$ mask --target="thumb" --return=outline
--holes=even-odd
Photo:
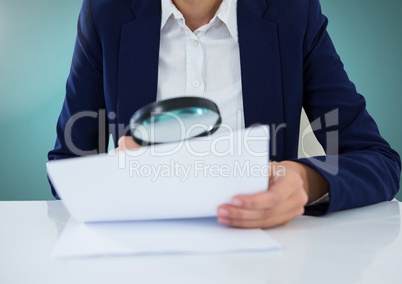
[[[269,184],[272,185],[276,183],[286,175],[286,166],[279,162],[270,162],[269,165]]]
[[[131,136],[123,136],[119,138],[118,143],[118,149],[124,151],[132,149],[136,149],[142,147],[136,143]]]

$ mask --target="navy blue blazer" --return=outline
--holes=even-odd
[[[318,206],[307,209],[307,214],[318,214],[362,206],[392,199],[398,191],[401,165],[399,156],[380,135],[376,124],[366,111],[364,98],[357,93],[347,74],[326,30],[327,19],[322,15],[319,0],[238,0],[238,26],[244,111],[246,126],[261,122],[273,126],[275,136],[271,150],[271,160],[295,160],[313,167],[328,181],[330,202],[327,206]],[[161,15],[161,0],[84,0],[79,19],[77,39],[69,77],[67,83],[65,100],[57,125],[57,138],[54,150],[49,152],[49,161],[81,155],[68,148],[64,132],[72,115],[86,111],[82,117],[75,122],[71,130],[71,138],[76,148],[94,153],[105,152],[110,132],[116,142],[136,110],[156,99]],[[317,129],[315,134],[330,156],[305,159],[297,159],[300,117],[302,106]],[[106,112],[108,120],[98,119]]]

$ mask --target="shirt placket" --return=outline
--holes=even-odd
[[[204,54],[203,47],[200,41],[199,36],[193,33],[187,28],[186,33],[186,95],[190,96],[203,97],[205,90],[205,82],[203,76],[203,68]]]

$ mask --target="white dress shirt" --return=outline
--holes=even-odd
[[[170,0],[162,0],[162,13],[160,45],[157,100],[167,99],[182,96],[194,96],[207,98],[215,102],[220,110],[223,124],[234,130],[245,127],[243,110],[240,59],[238,40],[237,15],[237,0],[223,0],[216,14],[211,21],[193,32],[186,26],[184,17]],[[328,203],[330,197],[327,194],[309,205]]]
[[[182,96],[193,96],[206,98],[215,102],[220,110],[223,123],[235,129],[244,128],[240,59],[237,24],[237,0],[223,0],[216,14],[211,21],[193,32],[187,27],[183,15],[170,0],[162,0],[162,13],[157,98],[159,100]]]

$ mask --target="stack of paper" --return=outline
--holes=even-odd
[[[150,146],[127,152],[119,152],[113,155],[103,155],[48,162],[47,167],[49,177],[67,209],[78,222],[72,221],[63,234],[55,251],[55,255],[62,256],[112,254],[127,254],[191,252],[219,252],[268,249],[277,248],[278,244],[272,241],[265,232],[258,230],[244,230],[228,228],[217,224],[216,219],[160,220],[165,219],[199,218],[216,216],[218,206],[230,202],[234,195],[257,193],[268,189],[269,130],[265,125],[236,132],[219,131],[211,137],[189,140],[181,143]],[[155,220],[147,222],[137,220]],[[109,221],[119,221],[114,224]]]
[[[233,253],[253,251],[268,251],[277,249],[281,246],[262,230],[256,229],[241,229],[229,228],[218,223],[215,218],[198,218],[194,219],[147,221],[99,223],[84,224],[71,220],[64,230],[53,251],[53,257],[58,258],[130,255],[167,254],[202,254]]]

